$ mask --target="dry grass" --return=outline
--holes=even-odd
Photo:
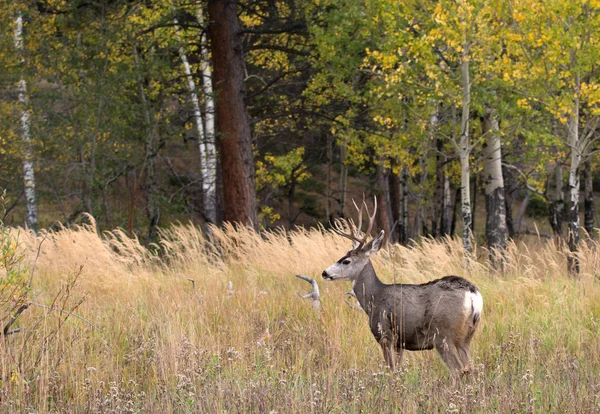
[[[1,411],[66,412],[377,412],[587,412],[600,410],[600,294],[598,243],[581,249],[581,277],[576,281],[565,275],[565,252],[558,252],[553,244],[537,240],[509,246],[507,275],[501,276],[487,268],[482,250],[466,270],[459,240],[441,242],[426,240],[412,248],[394,246],[379,254],[373,262],[381,278],[388,282],[423,282],[448,274],[464,275],[480,287],[484,297],[483,325],[473,341],[474,373],[457,386],[452,386],[447,369],[434,352],[406,353],[401,372],[393,374],[384,369],[380,352],[368,329],[364,313],[346,306],[343,294],[351,288],[347,283],[324,283],[319,276],[324,268],[348,250],[347,242],[328,232],[299,230],[289,234],[277,231],[260,236],[241,228],[215,229],[210,244],[192,225],[178,225],[162,231],[160,244],[148,250],[119,231],[98,235],[94,226],[63,230],[36,237],[23,231],[19,235],[28,263],[33,263],[41,242],[34,280],[35,301],[46,304],[59,290],[67,277],[83,265],[75,295],[89,295],[76,312],[99,327],[97,331],[79,319],[69,318],[33,376],[24,378],[16,373],[8,351],[28,346],[19,334],[12,335],[0,344],[2,379],[0,395]],[[308,285],[293,276],[298,272],[318,278],[323,301],[320,315],[296,294],[308,290]],[[40,310],[28,309],[18,322],[25,327]],[[233,294],[227,291],[231,280]]]

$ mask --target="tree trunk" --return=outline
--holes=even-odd
[[[442,230],[444,203],[444,190],[445,180],[444,165],[443,142],[440,138],[435,138],[436,154],[436,179],[433,203],[433,210],[431,224],[431,233],[433,237],[441,236]]]
[[[391,220],[390,201],[389,180],[386,173],[383,161],[379,161],[376,166],[376,176],[378,189],[381,195],[378,199],[378,206],[377,223],[380,230],[384,230],[386,235],[386,239],[389,240],[391,233]]]
[[[214,194],[211,195],[211,189],[214,193],[216,187],[214,182],[211,183],[211,177],[214,181],[214,174],[209,174],[206,138],[202,114],[196,85],[188,59],[184,49],[180,46],[179,54],[183,64],[192,103],[193,115],[197,133],[199,146],[200,164],[200,168],[202,183],[202,190],[203,210],[204,220],[209,223],[216,223],[216,211],[214,203]],[[182,37],[177,33],[180,43]],[[177,19],[174,19],[174,23],[178,25]]]
[[[205,208],[205,214],[209,221],[215,224],[219,221],[217,210],[218,203],[217,190],[217,151],[215,127],[215,109],[212,74],[210,67],[210,61],[206,31],[203,31],[200,43],[201,66],[202,76],[202,84],[204,91],[204,115],[205,127],[204,131],[206,164],[203,169],[203,187]],[[197,17],[200,25],[204,26],[204,19],[202,9],[202,4],[199,3]]]
[[[458,213],[457,213],[459,202],[461,198],[462,190],[461,188],[457,188],[455,195],[455,199],[452,212],[452,217],[451,221],[450,234],[452,236],[454,236],[456,229],[456,225]]]
[[[148,242],[154,241],[157,235],[157,228],[160,217],[160,207],[158,201],[158,195],[156,183],[155,163],[157,152],[155,144],[156,140],[155,137],[158,126],[157,125],[152,112],[147,99],[144,88],[144,81],[142,77],[137,47],[134,46],[134,60],[139,73],[138,79],[140,100],[142,104],[142,109],[146,132],[144,147],[145,156],[144,163],[146,198],[146,209],[148,220]]]
[[[512,215],[513,195],[514,188],[513,187],[514,180],[511,175],[506,168],[502,167],[502,171],[504,179],[505,187],[505,202],[506,222],[507,234],[509,238],[514,238],[515,234]]]
[[[581,154],[579,144],[579,104],[578,99],[575,99],[575,107],[567,122],[569,143],[571,148],[571,161],[568,184],[569,188],[569,203],[568,226],[568,245],[571,253],[568,258],[569,271],[576,276],[579,272],[579,262],[576,254],[580,236],[579,231],[580,222],[579,217],[579,202],[580,180],[580,173],[579,169],[581,161]]]
[[[400,210],[401,202],[400,185],[400,181],[398,175],[394,173],[392,168],[390,172],[389,177],[390,201],[390,206],[392,222],[392,231],[389,239],[393,242],[398,242],[398,227],[400,220]]]
[[[347,188],[348,167],[346,163],[346,159],[347,149],[346,142],[340,144],[340,167],[339,190],[339,204],[338,217],[345,217],[345,207]]]
[[[252,139],[247,110],[245,102],[244,67],[241,41],[239,37],[240,25],[237,13],[237,1],[223,0],[212,0],[208,2],[209,28],[211,39],[211,47],[214,66],[214,78],[216,102],[217,128],[220,140],[220,151],[223,182],[225,220],[244,224],[257,229],[258,225],[255,182],[255,169],[252,151]]]
[[[25,79],[21,78],[18,84],[18,99],[21,110],[21,133],[23,144],[24,153],[23,162],[23,174],[24,190],[26,202],[26,223],[28,228],[37,232],[38,224],[38,219],[35,184],[35,169],[31,138],[29,102],[27,92],[27,85]],[[24,62],[23,54],[24,52],[23,41],[23,20],[21,12],[18,12],[15,21],[14,42],[16,51],[20,55],[20,62],[23,66]]]
[[[549,175],[547,194],[548,202],[549,221],[556,239],[558,241],[562,240],[563,236],[564,201],[563,182],[562,166],[559,160],[557,160],[553,170]]]
[[[327,170],[326,187],[326,213],[327,223],[333,223],[332,200],[332,177],[333,155],[333,139],[329,134],[326,139]]]
[[[584,227],[590,239],[594,239],[594,228],[595,208],[595,204],[593,192],[592,175],[591,160],[588,158],[585,162],[583,171],[585,188],[584,209]]]
[[[398,242],[403,245],[406,245],[408,242],[408,237],[407,233],[408,229],[408,174],[405,168],[403,168],[400,176],[399,183],[400,205],[399,213],[398,232]]]
[[[453,220],[452,216],[453,206],[452,201],[452,197],[449,179],[447,175],[444,170],[443,192],[443,196],[442,213],[440,227],[440,237],[450,236],[453,233],[452,228],[452,224]]]
[[[463,96],[462,97],[461,132],[459,147],[459,154],[461,166],[461,209],[463,221],[463,246],[465,251],[468,255],[473,252],[471,226],[472,221],[470,195],[470,168],[469,157],[470,153],[469,132],[470,100],[469,58],[469,48],[465,41],[463,48],[463,55],[461,61],[461,83]]]
[[[490,108],[486,108],[486,112],[482,124],[482,132],[485,138],[485,142],[483,148],[483,166],[485,178],[486,220],[486,238],[488,247],[490,250],[490,261],[495,268],[503,257],[503,253],[506,247],[506,211],[502,165],[501,146],[498,121],[495,117],[495,112]]]

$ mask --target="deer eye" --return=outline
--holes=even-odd
[[[351,263],[352,262],[348,259],[345,259],[342,263],[343,265],[347,265]]]

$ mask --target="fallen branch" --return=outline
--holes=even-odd
[[[27,309],[27,308],[31,305],[27,303],[20,306],[12,316],[11,318],[8,322],[3,329],[3,335],[6,336],[10,334],[18,332],[18,330],[16,330],[10,331],[10,328],[14,323],[23,311]]]
[[[320,310],[320,295],[319,288],[317,282],[313,279],[309,277],[302,275],[298,274],[295,276],[308,282],[312,285],[312,291],[307,294],[303,295],[299,293],[299,296],[303,299],[307,299],[312,298],[313,300],[312,307],[317,310]]]

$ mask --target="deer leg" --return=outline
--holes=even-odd
[[[443,339],[435,344],[436,349],[448,367],[452,376],[456,381],[460,376],[461,368],[461,362],[452,348],[445,339]]]
[[[470,348],[469,344],[456,344],[456,348],[458,352],[459,357],[462,364],[462,373],[465,374],[469,373],[471,367]]]
[[[393,342],[384,339],[380,342],[383,352],[385,361],[387,366],[393,371],[395,371],[396,367],[397,358],[398,356],[394,348],[395,348]]]

